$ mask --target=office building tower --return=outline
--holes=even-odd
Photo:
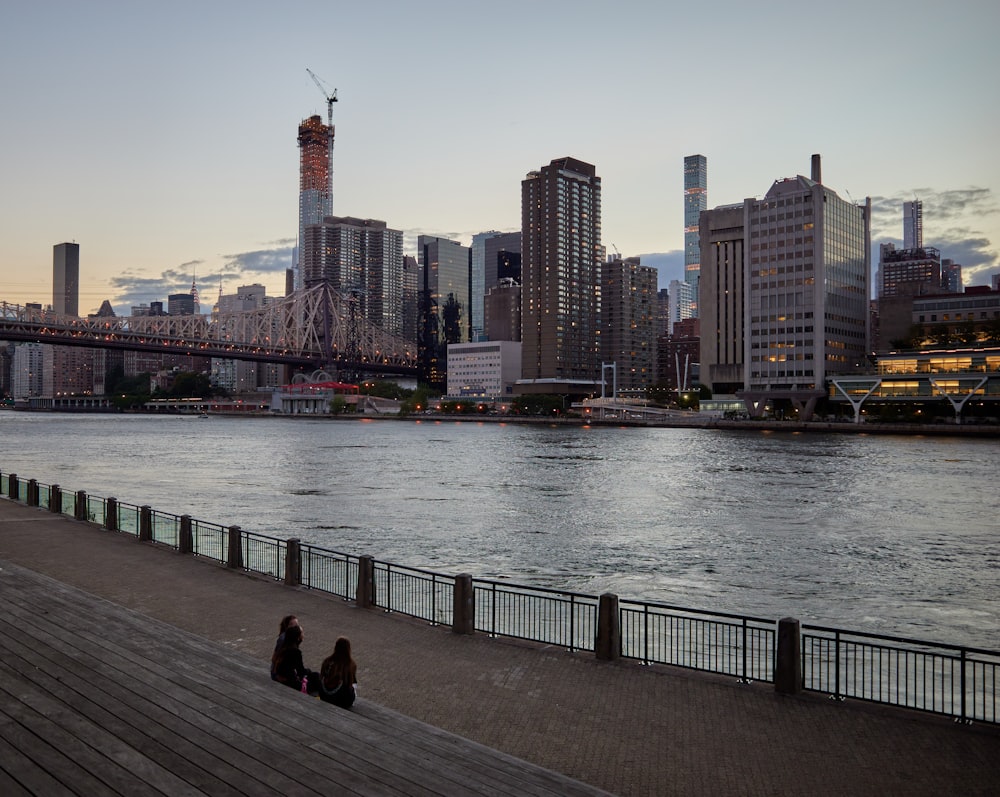
[[[922,201],[915,200],[911,202],[903,202],[903,248],[909,250],[923,248],[922,215]]]
[[[879,299],[897,296],[915,296],[939,292],[942,282],[941,259],[939,250],[932,247],[913,248],[897,250],[893,243],[880,243],[879,284]]]
[[[333,214],[332,200],[333,182],[332,161],[331,163],[333,127],[323,123],[320,116],[314,115],[300,123],[298,130],[298,144],[300,152],[300,183],[299,206],[298,255],[294,278],[294,286],[297,291],[305,286],[305,277],[302,261],[306,227],[322,223],[325,218]]]
[[[600,342],[601,181],[593,165],[569,157],[554,160],[539,171],[530,172],[522,182],[522,368],[524,380],[599,381],[601,375]]]
[[[696,317],[694,293],[694,287],[686,281],[673,280],[669,283],[668,292],[668,308],[667,331],[668,335],[672,332],[674,324],[685,319]]]
[[[231,393],[241,393],[252,392],[263,387],[277,387],[283,380],[283,366],[268,363],[218,358],[211,358],[211,383],[224,388]],[[233,315],[263,308],[271,303],[271,298],[267,296],[265,286],[258,283],[249,285],[239,286],[235,294],[222,294],[221,289],[215,309],[214,318],[221,335],[225,336]]]
[[[961,293],[963,290],[962,266],[951,259],[946,258],[941,260],[941,287],[943,291],[951,293]]]
[[[356,303],[360,317],[397,335],[403,332],[403,236],[401,231],[388,228],[385,221],[333,216],[324,218],[323,223],[306,226],[303,241],[302,270],[306,289],[321,284],[328,284],[345,298]]]
[[[520,283],[520,232],[504,233],[496,231],[489,231],[473,235],[471,249],[471,283],[472,297],[471,334],[474,341],[484,336],[485,320],[484,315],[484,300],[489,291],[496,286],[501,278],[511,277]]]
[[[522,326],[521,307],[521,286],[511,278],[501,279],[498,284],[489,290],[484,302],[485,338],[491,341],[521,341]]]
[[[446,389],[447,345],[470,342],[471,273],[471,253],[469,248],[454,241],[433,236],[421,235],[417,237],[420,263],[418,353],[420,378],[441,389]]]
[[[54,313],[74,316],[79,316],[79,245],[75,243],[61,243],[53,247],[53,299],[52,308]]]
[[[403,262],[402,303],[403,311],[401,337],[416,344],[418,337],[420,269],[417,259],[410,255],[404,255]]]
[[[612,256],[601,266],[601,359],[603,363],[615,363],[617,386],[620,391],[631,392],[643,391],[654,384],[656,345],[656,301],[657,269],[641,265],[640,258]]]
[[[692,155],[684,158],[684,216],[685,268],[684,281],[692,287],[693,317],[699,317],[698,299],[701,253],[699,239],[699,223],[700,213],[707,209],[707,159],[701,155]]]
[[[716,394],[733,394],[743,386],[744,326],[744,251],[745,242],[744,205],[740,203],[711,209],[701,214],[700,223],[701,264],[700,295],[700,380]]]
[[[776,181],[763,199],[746,199],[744,205],[746,230],[744,296],[744,382],[746,391],[785,391],[785,396],[813,401],[824,392],[826,377],[856,370],[865,363],[869,348],[870,230],[871,200],[860,206],[844,200],[821,182],[819,156],[813,155],[812,179],[801,176]]]
[[[194,297],[189,293],[176,294],[168,295],[168,309],[167,314],[172,316],[177,315],[195,315],[195,308]]]

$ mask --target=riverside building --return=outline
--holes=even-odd
[[[601,278],[602,362],[616,364],[617,388],[625,393],[643,391],[654,384],[656,351],[657,269],[642,265],[638,257],[621,258],[615,254],[602,265]]]
[[[844,200],[821,182],[820,156],[813,155],[811,178],[800,176],[776,181],[763,199],[747,199],[744,203],[746,234],[744,321],[746,328],[744,356],[744,390],[747,400],[762,413],[765,400],[777,397],[810,402],[805,412],[809,415],[816,397],[824,395],[825,378],[857,370],[866,363],[869,347],[870,224],[872,203],[869,197],[862,206]]]
[[[522,379],[516,390],[541,393],[590,392],[599,389],[601,337],[601,181],[594,166],[574,158],[566,157],[553,160],[539,170],[530,172],[522,182]]]
[[[707,158],[702,155],[692,155],[684,158],[684,216],[685,268],[684,281],[691,286],[692,313],[689,317],[698,317],[700,313],[699,289],[701,257],[699,219],[701,213],[707,209]]]

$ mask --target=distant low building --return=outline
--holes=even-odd
[[[449,345],[447,352],[447,395],[452,398],[463,397],[472,397],[489,400],[502,400],[512,398],[514,385],[521,375],[521,343],[512,341],[488,341],[482,342]]]

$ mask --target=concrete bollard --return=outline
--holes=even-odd
[[[117,498],[110,497],[105,500],[105,510],[104,529],[111,531],[118,531],[118,509]]]
[[[180,522],[178,542],[178,551],[183,554],[191,554],[194,550],[192,526],[192,520],[190,515],[181,515]]]
[[[802,691],[801,648],[801,633],[799,620],[792,618],[784,618],[778,621],[774,679],[775,691],[781,694],[795,695]]]
[[[151,507],[147,505],[143,505],[140,509],[139,519],[138,540],[147,542],[152,541],[153,537],[152,532],[152,512]]]
[[[228,546],[227,567],[235,569],[242,569],[244,566],[242,536],[242,530],[240,526],[235,525],[228,528]]]
[[[606,660],[619,660],[621,653],[621,636],[619,606],[619,597],[612,593],[603,593],[599,599],[597,637],[595,641],[595,655],[597,659]]]
[[[28,506],[36,507],[39,506],[39,486],[37,480],[31,478],[27,484],[27,492],[26,497]]]
[[[284,582],[287,586],[297,586],[301,584],[301,541],[297,538],[293,538],[286,541],[285,571]]]
[[[62,491],[59,485],[55,484],[50,486],[49,491],[49,497],[48,508],[51,513],[62,514]]]
[[[8,475],[8,497],[12,500],[17,500],[19,495],[18,478],[16,474],[13,473]]]
[[[87,495],[85,491],[79,489],[75,495],[74,516],[76,520],[85,521],[89,520],[88,513],[88,506]]]
[[[364,608],[372,608],[375,604],[374,561],[373,557],[365,555],[360,557],[358,561],[358,581],[356,593],[356,602],[359,607]]]
[[[472,576],[468,574],[455,575],[454,586],[453,609],[453,632],[459,634],[473,634],[475,630],[475,597]]]

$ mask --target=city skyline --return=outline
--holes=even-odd
[[[314,114],[325,117],[326,101],[306,71],[307,67],[338,91],[334,215],[381,219],[404,233],[404,252],[412,254],[419,233],[469,243],[476,232],[519,230],[521,180],[540,164],[567,155],[595,165],[604,185],[602,244],[659,268],[659,286],[683,277],[682,168],[684,156],[701,152],[712,164],[710,208],[764,195],[774,180],[806,173],[810,154],[822,153],[834,191],[857,202],[873,197],[873,244],[902,240],[903,201],[923,202],[925,243],[964,266],[965,284],[986,284],[1000,267],[1000,164],[991,142],[1000,111],[983,97],[1000,61],[988,38],[1000,11],[986,2],[967,3],[959,12],[928,3],[845,4],[832,19],[805,18],[787,2],[754,9],[734,4],[680,13],[628,1],[614,7],[558,1],[544,4],[511,2],[500,12],[470,10],[466,4],[381,2],[379,56],[373,59],[370,40],[335,33],[370,22],[372,11],[304,2],[291,13],[260,3],[178,3],[139,10],[126,2],[28,4],[7,15],[0,57],[6,97],[2,153],[5,184],[0,200],[0,300],[49,302],[52,246],[68,241],[80,244],[80,314],[88,314],[109,298],[117,312],[187,290],[195,275],[207,310],[219,292],[257,282],[281,296],[298,229],[298,124]],[[877,58],[889,43],[933,40],[942,56],[915,81],[904,57],[882,66]],[[781,57],[799,50],[827,54],[819,70],[836,69],[840,78],[830,85]],[[936,114],[939,125],[903,126],[907,108]],[[629,59],[601,59],[601,45],[628,45]],[[781,80],[782,104],[773,103],[767,81]],[[576,57],[582,41],[593,54],[590,70]]]

